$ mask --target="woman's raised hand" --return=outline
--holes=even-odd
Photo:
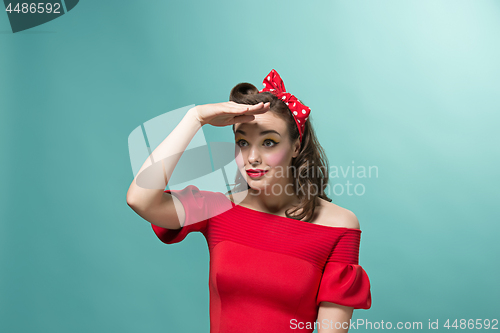
[[[254,120],[254,114],[261,114],[267,112],[270,107],[270,102],[253,105],[241,104],[230,101],[226,102],[212,104],[198,105],[193,108],[195,117],[199,120],[202,125],[208,124],[219,127],[231,125],[238,123],[248,122]]]

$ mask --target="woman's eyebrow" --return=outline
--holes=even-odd
[[[273,130],[265,130],[267,131],[263,131],[259,134],[262,135],[270,133],[275,133],[279,135],[281,138],[281,136],[277,131]],[[245,135],[247,134],[243,131],[239,129],[234,132],[236,133],[240,133],[244,135]]]

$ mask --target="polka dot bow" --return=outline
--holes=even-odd
[[[266,77],[263,82],[264,88],[259,91],[259,93],[268,91],[269,92],[276,96],[286,104],[292,113],[300,133],[300,139],[302,142],[302,137],[304,130],[305,123],[310,113],[310,108],[304,105],[293,95],[285,91],[284,83],[280,76],[275,69],[272,69],[270,73]]]

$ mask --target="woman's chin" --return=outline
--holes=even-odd
[[[253,179],[249,177],[247,177],[247,184],[254,190],[260,191],[264,191],[266,188],[270,187],[270,185],[267,179],[261,178],[257,179]]]

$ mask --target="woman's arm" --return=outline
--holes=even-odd
[[[320,303],[317,320],[320,326],[319,325],[318,333],[328,333],[333,332],[344,333],[348,332],[354,308],[337,304],[335,303],[324,301]],[[334,214],[333,210],[330,216],[336,216],[335,220],[330,223],[336,226],[341,226],[353,229],[360,229],[360,225],[357,216],[351,211],[343,208],[340,215],[337,210]]]
[[[270,103],[251,105],[240,104],[232,102],[215,103],[196,106],[189,110],[181,121],[166,138],[152,153],[144,163],[135,177],[127,192],[127,204],[138,214],[146,220],[158,226],[169,229],[180,229],[185,223],[185,212],[181,202],[176,197],[164,192],[170,178],[181,156],[197,132],[203,125],[208,124],[215,126],[225,126],[240,122],[252,121],[255,114],[266,113],[269,109]],[[141,184],[148,184],[142,188]]]
[[[321,302],[318,313],[318,318],[317,320],[319,324],[318,329],[318,333],[347,333],[348,331],[354,308],[341,305],[329,302]]]
[[[127,204],[138,214],[145,219],[154,224],[169,229],[178,229],[184,224],[185,213],[180,202],[173,203],[179,200],[168,193],[163,192],[182,154],[190,142],[202,125],[198,119],[195,107],[190,109],[176,127],[152,153],[144,163],[135,177],[127,192]],[[140,186],[141,183],[148,184],[146,188]],[[137,177],[140,177],[139,186],[137,182]],[[143,170],[150,168],[143,174]],[[174,209],[178,206],[178,210]]]

